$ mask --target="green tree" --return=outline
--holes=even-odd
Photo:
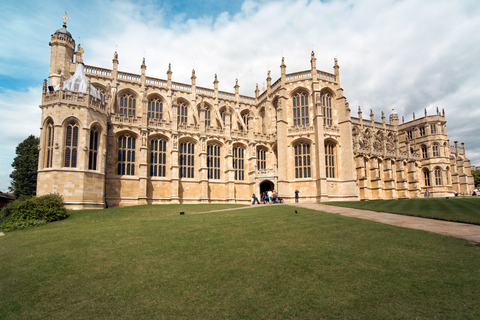
[[[480,170],[475,170],[477,171],[472,171],[472,174],[474,178],[474,183],[476,187],[480,187]]]
[[[9,188],[14,194],[15,198],[18,198],[23,195],[28,196],[32,196],[36,194],[37,175],[38,163],[38,153],[39,138],[31,135],[18,145],[16,149],[16,153],[17,155],[12,163],[13,171],[10,175],[11,181],[11,187]]]

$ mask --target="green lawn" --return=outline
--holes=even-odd
[[[382,212],[384,212],[415,216],[443,220],[457,222],[461,222],[480,225],[480,197],[454,197],[449,199],[443,198],[419,198],[413,199],[391,200],[360,201],[346,202],[327,202],[323,204]]]
[[[257,206],[247,209],[191,215],[179,215],[180,210],[187,213],[221,207],[206,205],[162,205],[75,212],[66,220],[28,230],[12,232],[0,238],[0,319],[283,319],[478,319],[480,315],[480,247],[459,239],[289,206]]]

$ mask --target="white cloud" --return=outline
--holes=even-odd
[[[0,135],[2,138],[0,142],[0,191],[6,191],[10,185],[10,180],[9,176],[12,170],[11,164],[16,155],[15,150],[18,144],[32,134],[38,137],[40,133],[39,126],[40,128],[41,111],[39,107],[41,100],[41,87],[29,88],[24,92],[19,92],[10,90],[0,91],[0,111],[2,115],[0,130]]]

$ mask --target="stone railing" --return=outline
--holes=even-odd
[[[167,129],[171,128],[171,124],[165,120],[164,119],[160,120],[156,119],[150,119],[152,118],[148,119],[148,126],[151,127],[158,128]]]
[[[337,126],[327,125],[324,124],[324,131],[327,133],[339,133],[339,128]]]
[[[240,101],[248,103],[255,104],[255,98],[250,97],[241,95],[240,98],[239,96]]]
[[[132,116],[116,115],[115,114],[112,118],[114,122],[115,122],[123,124],[136,124],[140,123],[139,119],[136,118]]]
[[[122,72],[118,72],[117,75],[117,79],[127,80],[130,81],[139,82],[141,81],[141,77],[138,75],[133,74],[129,73]]]
[[[336,76],[333,74],[332,74],[325,72],[317,70],[317,77],[322,79],[335,82],[336,80]]]
[[[88,74],[98,75],[102,76],[106,76],[110,77],[112,73],[112,71],[108,69],[106,69],[90,66],[85,66],[84,71]]]
[[[192,91],[191,85],[183,84],[175,82],[172,82],[172,89],[174,89],[184,91]]]
[[[236,99],[235,94],[224,92],[223,91],[219,91],[218,93],[218,97],[226,99],[234,100]]]
[[[255,140],[260,141],[267,141],[267,142],[276,140],[276,133],[272,134],[266,134],[255,132],[254,135]]]
[[[312,75],[310,69],[309,71],[305,71],[288,74],[286,76],[286,81],[292,81],[306,78],[310,78]]]
[[[279,78],[271,87],[271,91],[273,92],[280,86],[281,82],[281,78]]]
[[[201,87],[196,87],[196,93],[207,95],[214,96],[214,90],[209,89]]]
[[[58,90],[60,91],[45,92],[43,96],[43,103],[48,103],[56,102],[54,103],[63,102],[69,104],[73,104],[88,107],[94,108],[102,111],[106,111],[106,106],[104,102],[100,99],[95,98],[95,97],[85,93],[73,92],[66,90]]]
[[[167,81],[160,79],[153,78],[149,77],[146,77],[146,83],[152,85],[164,87],[168,86],[167,85]]]
[[[288,128],[288,134],[292,134],[307,133],[313,133],[314,131],[314,130],[313,126],[292,126]]]
[[[181,132],[199,132],[200,127],[198,126],[193,125],[179,124],[177,128],[178,131]]]
[[[248,132],[246,131],[236,130],[232,130],[231,132],[231,136],[237,138],[247,138],[248,136]]]

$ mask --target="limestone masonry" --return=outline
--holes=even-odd
[[[51,36],[51,56],[48,82],[43,82],[41,136],[37,194],[61,193],[69,209],[97,208],[143,204],[174,203],[248,203],[253,195],[276,189],[285,202],[294,202],[295,190],[299,190],[300,202],[352,200],[390,199],[423,197],[427,190],[430,196],[452,196],[454,192],[470,194],[473,190],[473,179],[463,143],[451,146],[447,137],[445,113],[438,111],[401,124],[393,108],[387,123],[384,113],[377,123],[371,110],[367,121],[358,108],[358,117],[352,117],[349,105],[340,85],[339,65],[335,59],[332,73],[317,70],[315,54],[311,54],[311,69],[288,74],[282,58],[281,77],[273,83],[269,73],[263,93],[257,88],[254,97],[240,95],[238,82],[233,93],[219,91],[216,74],[213,89],[196,86],[196,78],[193,70],[190,84],[174,83],[170,65],[165,80],[146,76],[146,65],[143,59],[140,75],[118,71],[118,56],[115,51],[112,70],[84,65],[82,59],[83,48],[77,47],[65,25]]]

